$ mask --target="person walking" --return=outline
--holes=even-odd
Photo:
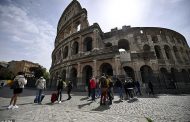
[[[120,99],[121,102],[123,99],[123,88],[122,90],[123,86],[122,81],[117,77],[116,76],[116,81],[114,85],[118,90]]]
[[[27,84],[27,80],[24,76],[24,73],[22,72],[18,72],[18,74],[14,79],[13,81],[13,88],[12,86],[13,91],[13,95],[11,99],[10,103],[8,107],[8,109],[14,109],[19,108],[16,104],[18,95],[22,93],[24,88],[24,84],[25,86]],[[14,84],[18,84],[16,85],[14,85]]]
[[[93,76],[90,81],[90,88],[92,97],[92,101],[95,101],[95,94],[96,84],[96,80],[94,76]]]
[[[136,93],[136,96],[138,92],[140,96],[142,95],[140,87],[140,84],[138,80],[134,83],[137,90]]]
[[[110,77],[111,76],[106,76],[106,78],[108,86],[108,93],[107,91],[108,95],[109,103],[107,104],[111,105],[112,103],[113,98],[114,100],[113,91],[113,82]]]
[[[107,85],[105,74],[102,74],[101,78],[99,80],[101,90],[101,94],[100,105],[105,105],[106,103],[107,92],[108,84]]]
[[[42,75],[36,82],[35,84],[37,87],[38,91],[38,95],[36,96],[38,96],[37,101],[38,104],[41,104],[42,96],[43,90],[46,89],[46,81],[43,77]]]
[[[70,100],[72,98],[70,94],[72,89],[73,88],[72,83],[71,81],[68,81],[67,88],[68,99],[66,100]]]
[[[153,85],[150,80],[148,83],[149,90],[150,88],[149,95],[151,94],[154,95],[153,86]]]
[[[96,98],[99,98],[101,95],[100,84],[98,78],[96,76],[96,96],[95,94]]]
[[[57,82],[58,80],[57,93],[57,97],[58,103],[61,103],[62,99],[62,93],[64,86],[65,88],[64,83],[60,76],[59,75]]]

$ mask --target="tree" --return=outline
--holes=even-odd
[[[37,67],[30,67],[30,69],[29,70],[34,73],[34,77],[36,78],[40,78],[42,76],[47,80],[49,80],[50,77],[49,72],[46,71],[46,68],[40,67],[41,66]]]
[[[0,67],[0,80],[10,80],[14,78],[15,77],[13,73],[11,71],[4,67]]]

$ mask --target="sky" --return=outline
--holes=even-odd
[[[36,0],[38,1],[30,0],[0,0],[0,61],[22,60],[26,60],[38,63],[44,67],[49,70],[51,66],[51,54],[54,48],[54,43],[56,35],[57,25],[60,18],[64,10],[69,4],[72,0]],[[88,19],[91,26],[94,23],[98,23],[103,31],[104,32],[109,32],[113,28],[118,27],[119,30],[124,25],[130,25],[133,27],[161,27],[171,29],[176,31],[184,35],[189,45],[190,45],[190,0],[78,0],[83,8],[86,8],[88,12]]]

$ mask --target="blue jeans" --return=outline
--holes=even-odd
[[[41,103],[41,94],[42,96],[43,89],[39,89],[38,98],[38,103]]]
[[[101,96],[101,92],[100,88],[96,88],[96,97],[100,97]]]
[[[118,90],[120,99],[123,99],[123,94],[122,87],[118,87]]]

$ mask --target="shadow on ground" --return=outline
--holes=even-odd
[[[91,110],[94,111],[104,111],[110,109],[110,106],[106,105],[103,105],[99,106],[96,108]]]
[[[92,101],[90,102],[79,105],[78,106],[79,109],[83,108],[83,107],[88,105],[88,106],[92,103],[94,103]]]

